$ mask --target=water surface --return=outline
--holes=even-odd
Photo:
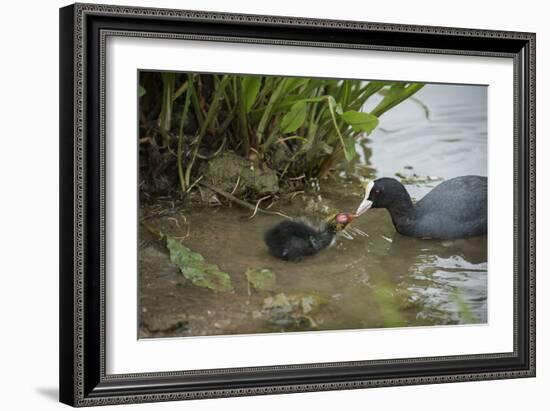
[[[420,240],[396,234],[386,210],[371,210],[355,222],[348,235],[339,235],[334,246],[300,262],[283,262],[270,256],[263,241],[264,232],[283,218],[259,214],[250,220],[250,212],[234,205],[230,208],[185,209],[152,221],[162,230],[180,238],[185,245],[230,274],[235,287],[232,293],[216,293],[194,286],[179,274],[160,244],[143,230],[140,247],[140,337],[260,333],[267,332],[445,325],[487,322],[487,240],[485,236],[451,241]],[[423,103],[408,101],[382,116],[380,126],[369,138],[358,142],[360,161],[337,175],[321,182],[320,191],[298,194],[289,202],[277,204],[273,207],[293,216],[311,215],[315,203],[334,210],[353,211],[361,201],[363,190],[358,179],[400,175],[414,199],[419,199],[443,179],[469,174],[487,175],[486,87],[428,85],[415,96]],[[264,310],[266,298],[281,293],[290,296],[313,295],[322,296],[323,304],[311,314],[311,321],[289,322],[274,321]],[[251,289],[244,275],[248,268],[268,268],[277,274],[276,288],[269,292]]]

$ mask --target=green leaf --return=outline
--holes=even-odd
[[[146,94],[146,90],[143,86],[139,85],[138,88],[138,97],[141,97]]]
[[[286,94],[290,93],[301,86],[307,84],[310,80],[307,78],[286,78],[284,82],[284,86],[283,93]]]
[[[218,266],[206,262],[201,254],[192,251],[173,238],[165,235],[166,244],[170,254],[170,261],[177,266],[184,277],[192,282],[196,286],[207,288],[215,292],[225,292],[232,291],[233,287],[230,276],[226,273],[220,270]]]
[[[337,105],[336,101],[333,96],[329,95],[327,96],[326,96],[328,103],[331,108],[336,111],[336,107]]]
[[[387,96],[389,93],[389,88],[381,88],[378,92],[379,95],[383,96]]]
[[[344,142],[343,146],[344,152],[345,157],[347,161],[351,161],[355,156],[356,155],[355,144],[355,140],[352,135],[348,137],[344,137],[343,142]]]
[[[354,111],[347,111],[341,114],[342,120],[351,126],[353,130],[357,132],[362,131],[368,134],[372,132],[378,125],[379,121],[377,117],[369,113],[360,112]]]
[[[401,103],[403,101],[410,97],[421,89],[425,85],[422,83],[412,83],[394,82],[388,90],[383,92],[385,96],[382,100],[371,112],[373,114],[378,117],[390,109]]]
[[[290,110],[283,118],[281,122],[281,131],[284,133],[288,133],[296,131],[304,122],[306,117],[306,101],[299,101],[293,105]]]
[[[262,78],[258,76],[247,76],[241,79],[241,84],[243,92],[244,106],[247,113],[249,112],[255,101],[260,89],[261,85]]]
[[[339,105],[347,106],[348,105],[352,87],[353,80],[343,80],[340,87]],[[337,114],[342,114],[341,112]]]
[[[339,127],[336,120],[335,111],[337,105],[335,100],[330,94],[327,98],[330,114],[332,118],[333,123],[335,130],[337,133],[344,151],[344,154],[347,161],[351,161],[355,157],[356,153],[355,148],[355,141],[353,136],[344,137],[340,131]]]
[[[248,281],[254,288],[258,290],[269,291],[273,291],[275,287],[276,281],[276,276],[274,272],[268,269],[256,268],[258,269],[249,269],[244,273]]]

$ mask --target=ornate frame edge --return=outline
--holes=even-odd
[[[92,4],[75,4],[74,9],[74,129],[75,143],[73,160],[75,168],[74,175],[74,321],[74,363],[75,367],[74,390],[74,406],[84,406],[207,398],[346,389],[403,385],[425,384],[510,378],[531,377],[535,375],[535,189],[535,49],[536,37],[534,33],[391,24],[342,21],[273,16],[129,7]],[[528,246],[529,288],[529,368],[525,370],[443,376],[386,379],[319,384],[306,384],[240,389],[229,389],[175,393],[133,395],[104,398],[87,398],[84,393],[84,339],[83,332],[85,319],[83,311],[84,299],[84,241],[85,197],[86,190],[84,172],[86,166],[85,143],[85,63],[85,48],[86,28],[83,20],[87,14],[156,16],[203,21],[224,21],[299,26],[304,25],[325,28],[332,28],[427,33],[448,35],[492,37],[524,40],[528,42],[528,91],[528,125],[526,170],[529,174],[528,201],[529,207],[528,230],[529,242]]]

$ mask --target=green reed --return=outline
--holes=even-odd
[[[163,158],[175,158],[181,189],[184,193],[200,175],[200,164],[223,152],[230,151],[276,171],[281,182],[293,177],[304,176],[304,181],[324,176],[342,161],[351,161],[356,157],[355,142],[360,137],[372,133],[379,123],[379,117],[416,93],[424,84],[416,83],[283,77],[141,72],[138,93],[140,100],[140,142],[167,153]],[[370,111],[364,111],[365,102],[377,95],[380,102]]]

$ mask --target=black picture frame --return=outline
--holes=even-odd
[[[535,377],[535,33],[342,21],[84,4],[75,4],[60,9],[60,368],[60,401],[75,406],[82,406],[312,391],[528,377]],[[187,370],[127,375],[106,375],[105,367],[104,235],[105,231],[104,186],[104,117],[103,91],[105,76],[103,71],[105,39],[109,35],[178,38],[186,36],[204,40],[380,50],[512,58],[514,67],[514,352],[398,360],[380,360],[337,363],[293,365],[200,371]]]

